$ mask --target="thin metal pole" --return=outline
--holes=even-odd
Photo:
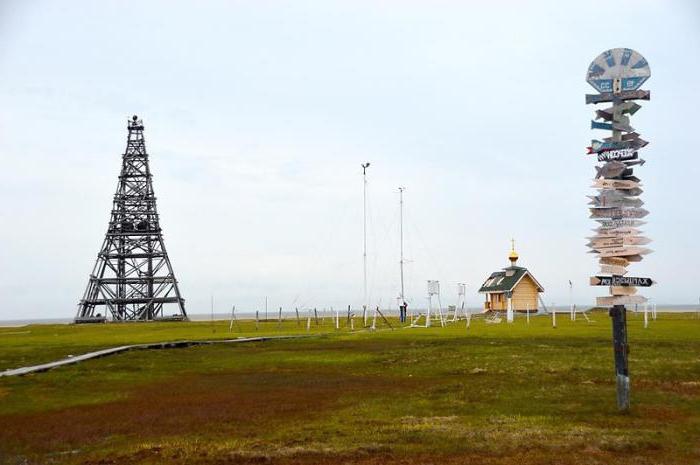
[[[361,164],[363,171],[363,323],[365,327],[367,324],[367,310],[368,306],[367,297],[367,183],[366,170],[370,165],[369,161]]]
[[[400,199],[400,274],[401,296],[401,304],[402,306],[405,300],[404,285],[404,259],[403,236],[403,191],[406,189],[403,187],[399,187]]]

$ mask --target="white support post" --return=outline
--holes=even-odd
[[[556,328],[556,310],[553,304],[552,307],[552,327],[555,328]]]
[[[335,329],[338,330],[339,330],[339,312],[336,308],[336,315]]]
[[[507,322],[509,323],[513,323],[514,318],[512,304],[512,297],[509,295],[507,298]]]
[[[431,326],[431,297],[429,294],[428,299],[428,306],[426,316],[426,322],[425,324],[426,328],[432,327]]]
[[[529,302],[526,307],[526,321],[529,326],[530,321],[530,317]]]
[[[372,331],[376,330],[376,326],[377,312],[378,307],[376,307],[373,315],[373,319],[371,329]]]
[[[571,281],[569,281],[569,301],[570,317],[571,321],[575,321],[575,312],[573,302],[573,286]]]
[[[645,302],[644,309],[644,327],[645,329],[648,328],[648,307],[646,303]]]

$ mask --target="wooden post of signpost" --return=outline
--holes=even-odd
[[[627,267],[631,262],[640,261],[649,250],[639,246],[651,242],[646,238],[637,235],[641,232],[635,228],[644,224],[643,218],[650,212],[640,207],[643,203],[638,197],[642,191],[639,178],[633,176],[633,167],[644,165],[644,160],[638,158],[638,150],[648,145],[630,125],[629,117],[642,107],[633,100],[649,100],[650,92],[638,89],[650,76],[648,62],[638,53],[626,47],[604,51],[589,66],[586,79],[600,94],[586,95],[586,103],[612,103],[611,107],[596,110],[596,118],[604,121],[591,121],[591,128],[612,131],[611,136],[601,140],[593,140],[588,150],[589,154],[595,155],[602,166],[596,166],[596,175],[593,187],[598,189],[598,194],[591,197],[590,217],[599,222],[595,237],[591,237],[588,246],[598,255],[603,275],[591,277],[591,286],[609,286],[610,296],[598,297],[596,301],[597,306],[610,306],[609,314],[611,318],[617,390],[617,404],[620,411],[628,411],[630,407],[630,381],[628,365],[628,344],[626,314],[626,304],[632,305],[646,302],[647,298],[636,295],[637,287],[646,287],[653,284],[651,278],[626,277]]]
[[[630,405],[630,382],[628,366],[628,355],[629,349],[627,341],[626,309],[624,305],[614,305],[609,312],[612,319],[613,342],[616,374],[617,392],[617,400],[618,408],[624,411],[628,410]]]

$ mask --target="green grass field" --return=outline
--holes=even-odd
[[[468,331],[463,321],[445,328],[363,331],[335,330],[328,318],[322,326],[311,325],[314,338],[130,352],[23,377],[0,379],[0,463],[17,464],[213,464],[217,463],[438,464],[700,464],[700,320],[693,315],[662,314],[644,330],[641,317],[629,315],[632,412],[623,415],[616,411],[610,322],[606,314],[594,313],[592,324],[560,315],[555,330],[547,317],[517,319],[514,324],[488,325],[476,319]],[[103,325],[42,325],[0,329],[0,369],[50,361],[72,354],[124,344],[167,340],[225,338],[254,335],[306,333],[305,326],[289,320],[279,328],[276,322],[263,323],[257,332],[252,322],[244,322],[229,333],[228,322]]]

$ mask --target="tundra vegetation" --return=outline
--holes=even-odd
[[[311,325],[310,338],[157,350],[132,351],[21,377],[0,378],[0,463],[83,464],[247,464],[260,463],[283,464],[511,464],[691,464],[700,463],[700,320],[693,314],[662,314],[644,330],[642,316],[629,314],[632,408],[630,414],[617,413],[610,324],[607,314],[594,312],[589,323],[560,313],[555,330],[548,317],[519,318],[512,324],[489,324],[475,318],[468,330],[463,320],[443,328],[390,330],[378,323],[378,331],[350,331],[342,317],[339,331],[329,319]],[[0,329],[0,370],[47,361],[122,344],[191,339],[221,339],[252,335],[307,334],[305,323],[288,320],[282,323],[242,321],[229,332],[229,322],[145,323],[99,325],[37,325]]]

